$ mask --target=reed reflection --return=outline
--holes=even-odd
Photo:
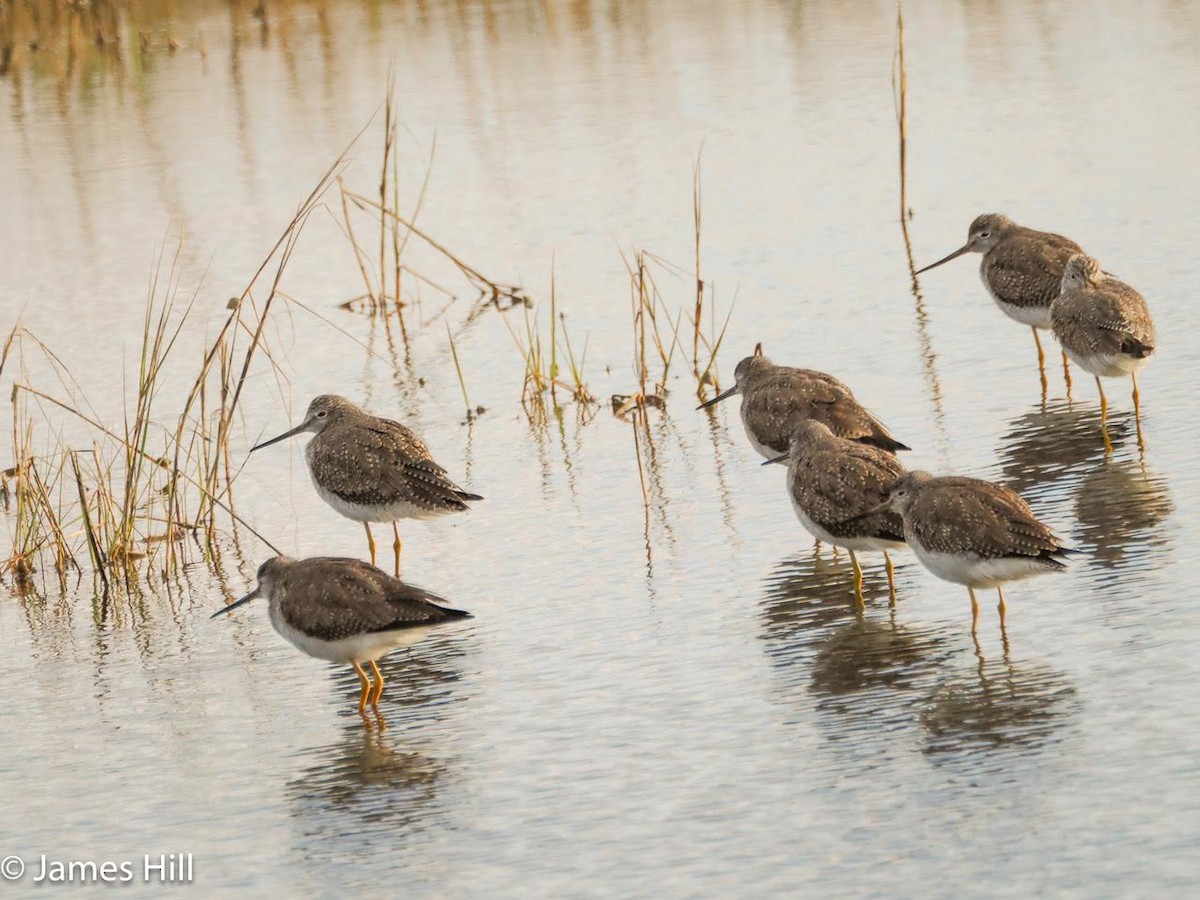
[[[380,662],[385,678],[392,686],[381,707],[381,715],[366,718],[366,728],[357,713],[347,713],[340,740],[301,752],[302,766],[285,788],[299,834],[299,848],[305,858],[343,860],[358,857],[366,847],[379,846],[381,853],[394,854],[398,839],[423,829],[438,812],[437,795],[448,774],[449,764],[429,752],[421,736],[436,734],[436,728],[421,727],[443,725],[455,708],[455,689],[461,678],[461,661],[470,650],[469,639],[459,635],[455,640],[430,637],[404,654],[392,654]],[[358,695],[358,679],[338,670],[338,690],[348,696]]]

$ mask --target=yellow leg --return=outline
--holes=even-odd
[[[815,540],[813,547],[813,553],[814,557],[819,558],[821,550],[821,543],[819,540]]]
[[[1103,389],[1100,377],[1096,376],[1096,382],[1100,397],[1101,407],[1101,425],[1104,444],[1107,453],[1113,453],[1113,446],[1107,430],[1107,403],[1106,396]]]
[[[972,605],[972,625],[971,632],[973,636],[977,634],[977,626],[979,614],[979,608],[977,599],[973,588],[968,587],[968,589]]]
[[[380,670],[374,660],[370,660],[370,665],[375,679],[375,686],[373,695],[370,702],[372,707],[376,707],[382,695],[384,686],[384,679]]]
[[[884,553],[885,559],[885,566],[888,579],[889,593],[889,605],[894,607],[896,603],[896,595],[894,579],[894,567],[889,553],[885,549]]]
[[[1069,365],[1069,358],[1064,350],[1062,353],[1063,372],[1067,395],[1067,399],[1071,400],[1072,382]]]
[[[363,713],[372,687],[371,682],[359,663],[355,661],[352,664],[356,673],[358,676],[362,685],[362,690],[358,707],[359,711]]]
[[[363,524],[367,535],[369,547],[370,561],[372,565],[376,565],[376,545],[368,523],[364,522]]]
[[[398,531],[398,524],[393,520],[394,541],[393,546],[395,563],[394,564],[394,571],[395,577],[400,578],[400,560],[402,544]]]
[[[863,592],[863,572],[857,560],[855,552],[849,549],[849,553],[854,572],[854,584],[855,596],[859,603],[863,603],[865,599]]]
[[[1131,373],[1132,385],[1133,383],[1132,397],[1135,415],[1135,422],[1139,448],[1144,450],[1145,444],[1140,419],[1140,398],[1136,378],[1136,373]]]
[[[1002,630],[1005,626],[1006,612],[1006,605],[1002,587],[997,586],[997,589],[999,601],[998,602],[998,609]]]
[[[1045,357],[1037,327],[1031,327],[1038,355],[1038,360],[1040,380],[1042,389],[1044,395],[1048,389],[1048,385],[1045,367]]]

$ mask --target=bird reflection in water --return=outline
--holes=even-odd
[[[1062,730],[1080,709],[1075,689],[1067,675],[1040,662],[1012,662],[1006,645],[1002,659],[989,661],[979,652],[975,668],[940,683],[922,706],[920,720],[925,736],[924,750],[935,762],[963,766],[975,770],[1002,768],[1007,760],[1005,755],[994,755],[994,750],[1034,751],[1059,740]]]
[[[419,643],[382,659],[379,664],[386,681],[396,689],[387,695],[387,716],[377,709],[372,713],[365,710],[359,713],[343,710],[343,715],[360,715],[368,728],[386,729],[390,725],[404,725],[440,719],[446,706],[454,701],[453,687],[462,677],[455,663],[470,650],[470,635],[457,635],[451,638],[431,635]],[[353,670],[345,671],[338,669],[336,678],[339,692],[358,697],[360,687]]]
[[[898,625],[894,609],[879,619],[861,617],[832,631],[819,647],[811,668],[810,691],[817,700],[820,722],[829,740],[844,745],[848,752],[874,765],[880,754],[893,755],[906,747],[895,739],[897,733],[915,729],[916,706],[942,668],[961,647],[958,638],[943,630]]]
[[[1028,412],[1014,419],[1008,432],[1003,436],[997,449],[1002,483],[1029,498],[1049,493],[1053,485],[1103,462],[1106,455],[1102,444],[1097,445],[1095,424],[1099,409],[1091,404],[1056,400]],[[1110,434],[1115,446],[1126,443],[1131,432],[1131,416],[1114,412],[1110,417]]]
[[[1086,554],[1081,562],[1108,570],[1126,568],[1151,569],[1160,564],[1171,543],[1161,527],[1174,511],[1168,483],[1148,467],[1142,457],[1119,453],[1110,456],[1094,438],[1096,410],[1092,404],[1056,402],[1018,417],[998,447],[1003,482],[1033,499],[1073,502],[1077,525],[1071,538]],[[1131,413],[1114,413],[1110,415],[1109,434],[1118,450],[1137,434]],[[1136,584],[1106,584],[1106,590],[1137,590]]]
[[[766,580],[762,612],[764,631],[763,637],[769,645],[768,654],[781,665],[787,666],[808,660],[813,654],[812,645],[820,642],[832,627],[856,620],[857,604],[845,585],[853,578],[852,565],[846,553],[835,557],[826,547],[825,552],[818,554],[807,553],[779,562]],[[864,594],[869,597],[887,596],[887,579],[881,566],[864,569]],[[897,577],[903,573],[897,568]]]
[[[820,713],[834,713],[829,734],[832,740],[846,739],[858,745],[873,735],[880,740],[898,727],[912,726],[913,706],[938,670],[957,650],[950,633],[901,625],[897,622],[897,610],[884,608],[879,616],[858,606],[844,588],[851,564],[845,557],[835,562],[827,553],[820,557],[803,556],[780,562],[767,580],[762,612],[767,651],[781,678],[780,694],[791,699],[802,686],[815,699]],[[887,596],[886,579],[881,570],[866,573],[877,595]]]
[[[369,858],[374,851],[382,868],[391,869],[396,862],[385,860],[406,844],[404,839],[427,828],[441,811],[437,801],[439,788],[447,778],[447,764],[425,753],[398,729],[385,731],[347,724],[340,741],[305,752],[306,764],[286,786],[293,821],[297,830],[296,849],[305,861],[324,859],[333,863],[356,858],[368,873],[373,867]]]
[[[1106,570],[1133,568],[1145,570],[1157,567],[1172,545],[1160,525],[1175,511],[1166,479],[1154,474],[1141,460],[1109,458],[1083,478],[1077,489],[1075,504],[1079,541],[1087,546],[1090,559]]]
[[[456,686],[462,679],[460,663],[471,647],[469,639],[429,637],[406,653],[392,654],[380,664],[385,676],[397,689],[387,695],[387,720],[380,717],[363,729],[355,713],[345,712],[354,719],[343,727],[340,740],[302,752],[297,772],[285,787],[298,833],[296,849],[306,861],[316,858],[337,862],[354,859],[368,889],[380,871],[394,871],[396,850],[406,846],[405,839],[436,825],[445,808],[438,803],[439,792],[453,768],[428,750],[457,706]],[[338,691],[355,697],[359,689],[356,676],[338,669]]]

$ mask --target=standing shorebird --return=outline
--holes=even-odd
[[[209,617],[221,616],[258,597],[268,598],[270,623],[281,636],[306,654],[321,660],[352,664],[362,686],[358,708],[361,713],[369,702],[374,709],[382,696],[384,679],[375,661],[395,649],[417,642],[430,627],[471,617],[470,613],[441,606],[443,598],[413,585],[409,585],[364,562],[350,558],[318,557],[302,560],[279,556],[267,560],[258,568],[256,589]],[[368,663],[376,680],[373,685],[361,664]]]
[[[1077,253],[1069,259],[1061,283],[1061,294],[1052,306],[1051,315],[1053,329],[1064,351],[1075,363],[1095,377],[1101,400],[1101,427],[1106,450],[1113,451],[1107,431],[1107,403],[1100,377],[1130,376],[1133,384],[1132,395],[1139,446],[1144,447],[1136,374],[1149,360],[1155,349],[1156,333],[1146,301],[1136,290],[1101,270],[1096,259]]]
[[[322,499],[343,516],[363,523],[367,535],[372,565],[376,560],[376,545],[370,529],[370,522],[392,522],[394,536],[395,574],[399,576],[401,542],[396,521],[403,518],[424,519],[467,509],[467,501],[483,500],[481,496],[464,491],[448,478],[445,470],[433,460],[428,448],[412,431],[397,422],[373,416],[339,395],[320,395],[311,402],[303,422],[291,430],[251,448],[252,452],[306,431],[315,435],[306,448],[305,456],[315,488]]]
[[[863,515],[892,510],[902,517],[904,538],[919,560],[931,573],[944,580],[967,586],[972,604],[972,634],[976,633],[979,609],[974,589],[995,587],[998,591],[1001,628],[1004,629],[1006,609],[1002,585],[1006,582],[1064,569],[1063,556],[1072,551],[1064,546],[1050,528],[1038,520],[1028,505],[1016,492],[995,483],[967,477],[936,477],[921,471],[906,472],[893,484],[886,500]]]
[[[887,428],[859,404],[848,387],[833,376],[817,371],[776,365],[763,355],[760,343],[754,354],[740,361],[735,368],[733,386],[702,404],[698,409],[705,409],[735,394],[742,394],[740,414],[746,433],[755,450],[768,460],[788,452],[791,436],[801,421],[810,420],[821,422],[835,435],[862,444],[874,446],[891,453],[911,449],[891,436]]]
[[[891,603],[895,603],[894,569],[888,550],[904,546],[903,521],[897,513],[881,509],[868,514],[867,510],[878,509],[887,498],[890,487],[904,472],[904,466],[891,454],[878,448],[835,436],[825,424],[815,420],[799,422],[792,434],[788,452],[762,464],[788,462],[787,483],[794,511],[802,526],[816,539],[848,550],[854,570],[854,590],[857,600],[863,601],[863,573],[855,551],[880,551],[884,553]]]
[[[1051,329],[1050,307],[1060,292],[1060,285],[1067,261],[1072,255],[1083,252],[1079,245],[1063,236],[1022,227],[1000,213],[979,215],[970,225],[967,242],[955,252],[913,273],[919,275],[969,252],[983,253],[979,276],[998,307],[1010,318],[1031,328],[1037,349],[1042,388],[1046,390],[1045,357],[1037,329]],[[1069,393],[1071,386],[1068,357],[1065,352],[1062,357],[1065,382]]]

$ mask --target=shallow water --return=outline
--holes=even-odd
[[[250,374],[234,456],[296,421],[312,394],[336,390],[418,429],[453,475],[488,498],[469,515],[405,527],[405,577],[436,590],[477,618],[386,660],[385,731],[363,729],[352,671],[306,659],[274,634],[260,604],[210,623],[207,615],[248,586],[266,548],[243,533],[216,568],[197,562],[161,594],[101,606],[86,576],[63,593],[41,577],[0,606],[3,855],[100,860],[192,852],[196,884],[255,893],[602,894],[846,894],[1144,896],[1195,888],[1200,796],[1194,692],[1200,652],[1197,471],[1191,460],[1195,252],[1200,134],[1200,13],[1178,3],[912,4],[906,10],[910,230],[918,264],[957,248],[972,217],[989,209],[1072,236],[1149,298],[1162,348],[1140,379],[1147,453],[1138,455],[1126,385],[1109,383],[1117,451],[1107,459],[1098,439],[1096,387],[1077,371],[1072,404],[1053,365],[1043,405],[1029,333],[993,308],[967,259],[923,275],[920,306],[911,294],[897,212],[896,132],[890,79],[895,7],[889,3],[342,3],[276,12],[267,31],[241,6],[196,4],[182,21],[149,24],[155,47],[123,66],[91,60],[70,74],[31,65],[0,80],[2,309],[51,343],[111,421],[136,360],[147,281],[163,236],[185,232],[181,284],[199,300],[182,342],[200,346],[321,173],[381,106],[393,62],[408,208],[432,155],[432,176],[420,223],[482,272],[548,298],[551,268],[573,341],[588,339],[586,379],[600,398],[635,388],[627,278],[618,248],[643,247],[692,268],[692,162],[702,154],[704,271],[722,315],[738,296],[720,358],[723,377],[760,339],[774,358],[842,376],[913,450],[907,465],[1004,479],[1085,554],[1064,574],[1010,587],[1007,648],[988,600],[975,649],[966,595],[897,555],[900,604],[890,611],[880,561],[867,569],[868,607],[854,611],[846,556],[814,555],[782,492],[782,468],[763,469],[741,432],[735,400],[696,414],[691,378],[677,359],[666,414],[653,412],[645,512],[631,428],[607,410],[531,423],[519,405],[522,365],[502,318],[523,329],[520,310],[469,318],[470,295],[448,302],[427,286],[410,318],[411,360],[392,353],[380,322],[336,307],[363,290],[354,258],[331,215],[315,215],[287,272],[286,289],[346,333],[294,307],[272,335],[287,381],[262,364]],[[327,510],[307,483],[301,439],[254,454],[235,485],[239,512],[289,554],[364,554],[362,529]],[[377,124],[363,136],[345,180],[373,191],[382,141]],[[453,326],[471,401],[488,411],[467,428],[444,323]],[[446,277],[434,256],[414,247],[413,268]],[[168,387],[186,391],[195,363],[186,359]],[[687,278],[662,290],[686,303]]]

